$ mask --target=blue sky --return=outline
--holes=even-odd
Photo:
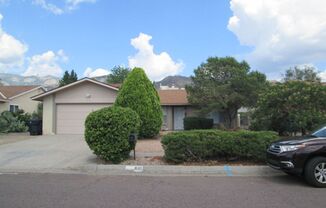
[[[58,0],[54,1],[46,0],[0,0],[0,68],[0,72],[45,76],[49,74],[60,76],[63,70],[75,69],[80,77],[106,74],[114,65],[137,66],[144,67],[151,80],[158,80],[167,75],[179,74],[184,75],[191,75],[194,69],[210,56],[234,56],[240,60],[244,59],[248,61],[252,68],[266,73],[270,79],[279,78],[282,71],[290,66],[305,64],[314,65],[323,74],[326,46],[317,43],[311,44],[312,40],[324,40],[322,36],[318,35],[324,28],[316,28],[309,26],[311,33],[306,42],[301,40],[308,35],[299,32],[287,31],[289,22],[282,24],[282,8],[293,6],[289,3],[282,5],[269,4],[262,0],[255,1],[251,0],[207,0],[203,1],[197,0],[154,0]],[[323,16],[310,16],[307,12],[307,18],[311,18],[318,26]],[[278,10],[278,14],[268,18],[263,16],[273,9]],[[307,26],[293,13],[294,22],[300,26]],[[306,9],[306,5],[300,5],[295,10]],[[316,0],[312,0],[313,3],[321,3]],[[259,1],[264,2],[259,6]]]

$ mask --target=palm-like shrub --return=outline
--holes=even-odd
[[[11,112],[7,111],[5,111],[1,113],[0,118],[0,133],[19,132],[25,132],[29,129],[28,128],[23,121],[18,120],[18,118],[14,116]]]

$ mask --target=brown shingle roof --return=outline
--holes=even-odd
[[[14,96],[18,95],[22,93],[33,89],[37,87],[39,87],[34,85],[35,86],[0,86],[0,91],[5,97],[10,98]]]
[[[175,90],[158,90],[158,92],[160,99],[161,105],[189,105],[187,97],[187,93],[186,90],[182,89],[176,89],[178,90],[173,89]]]

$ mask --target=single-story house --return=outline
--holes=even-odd
[[[38,102],[31,100],[31,96],[32,97],[46,91],[40,86],[0,86],[0,113],[4,111],[8,111],[15,112],[19,109],[21,109],[28,113],[32,113],[37,110]]]
[[[84,122],[88,114],[93,111],[104,107],[113,105],[117,95],[119,85],[111,85],[89,78],[85,78],[75,82],[40,94],[31,98],[34,100],[43,102],[43,134],[83,134],[84,130]],[[194,115],[194,108],[188,104],[187,95],[185,89],[174,89],[172,90],[158,90],[161,102],[164,117],[162,129],[165,130],[183,130],[183,117]],[[214,120],[218,121],[218,117],[212,115]]]

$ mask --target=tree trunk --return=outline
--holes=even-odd
[[[226,127],[229,129],[235,129],[236,126],[235,123],[237,116],[236,118],[237,112],[237,110],[233,111],[235,110],[226,110],[225,112],[226,118],[224,119],[225,121]]]
[[[306,135],[306,131],[303,127],[301,130],[302,136]]]

